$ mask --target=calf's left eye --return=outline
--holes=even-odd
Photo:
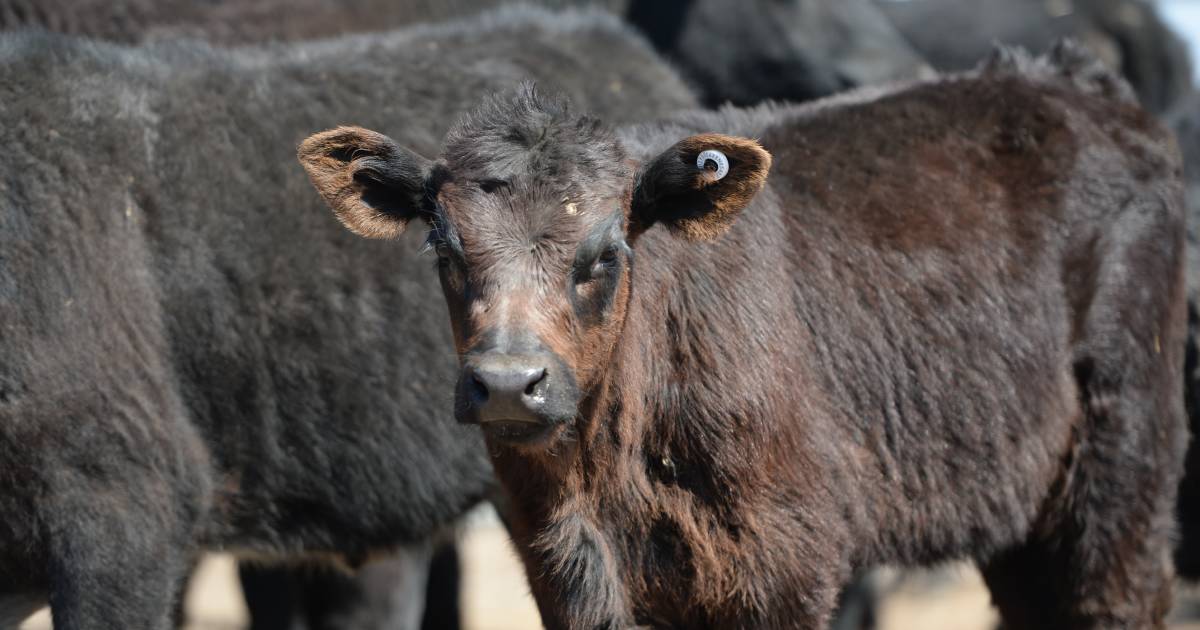
[[[618,249],[614,246],[606,249],[597,257],[590,270],[589,275],[593,278],[602,276],[616,265],[618,260]]]
[[[611,247],[606,249],[587,267],[578,267],[574,275],[575,284],[580,285],[588,283],[598,279],[604,278],[616,265],[618,260],[618,251],[616,247]]]

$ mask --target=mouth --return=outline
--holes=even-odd
[[[560,432],[562,425],[558,423],[547,423],[516,420],[497,420],[483,423],[482,427],[486,435],[493,440],[515,445],[532,446],[552,441],[553,437]]]

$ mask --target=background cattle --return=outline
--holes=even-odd
[[[767,99],[806,100],[851,87],[886,79],[915,77],[926,67],[870,0],[744,0],[732,4],[726,0],[531,0],[532,4],[548,8],[595,7],[625,16],[683,71],[711,105],[727,101],[749,105]],[[199,2],[187,0],[0,0],[0,28],[37,24],[53,30],[128,42],[181,37],[198,37],[225,44],[279,40],[293,40],[389,28],[461,17],[510,3],[505,0],[223,0]]]
[[[547,627],[820,627],[828,622],[839,586],[856,569],[885,561],[920,566],[963,556],[979,562],[1007,625],[1026,628],[1159,627],[1171,600],[1173,512],[1186,441],[1181,372],[1185,331],[1183,204],[1178,154],[1168,132],[1141,109],[1124,81],[1068,45],[1041,61],[1004,50],[972,76],[865,93],[794,109],[727,110],[613,131],[531,91],[489,100],[453,128],[436,163],[371,130],[343,127],[306,139],[299,155],[316,187],[346,227],[367,238],[396,237],[413,221],[428,224],[460,358],[455,410],[462,421],[482,424],[496,468],[514,503],[514,533]]]
[[[450,535],[444,540],[410,546],[385,558],[373,560],[350,575],[338,567],[319,564],[283,564],[243,563],[238,566],[238,573],[252,630],[372,630],[420,628],[428,630],[457,630],[461,624],[459,600],[461,568],[457,545]]]
[[[42,34],[0,35],[0,135],[8,149],[0,160],[0,427],[0,516],[0,606],[30,602],[29,590],[49,599],[58,628],[161,628],[194,553],[214,546],[265,555],[337,554],[353,565],[396,545],[421,543],[490,492],[492,473],[476,434],[450,424],[443,384],[454,371],[443,308],[427,298],[437,289],[415,250],[363,249],[335,229],[309,193],[291,152],[306,132],[343,120],[365,118],[418,146],[432,147],[449,122],[481,94],[530,77],[560,87],[596,110],[628,121],[694,105],[692,95],[650,48],[617,22],[600,14],[508,10],[473,20],[324,42],[222,51],[198,44],[162,44],[130,49]]]
[[[1194,88],[1187,47],[1162,20],[1153,2],[1133,0],[875,0],[919,54],[939,70],[958,71],[974,68],[996,42],[1020,46],[1033,51],[1045,50],[1062,38],[1074,38],[1089,48],[1109,65],[1121,71],[1136,90],[1142,103],[1153,112],[1165,113]]]
[[[727,102],[739,105],[752,105],[767,100],[802,101],[822,97],[853,87],[892,80],[909,79],[931,72],[928,67],[870,0],[755,0],[733,3],[726,0],[632,0],[626,16],[645,33],[662,53],[675,62],[711,107]]]

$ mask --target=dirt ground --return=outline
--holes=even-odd
[[[539,618],[528,591],[523,572],[504,530],[492,515],[484,513],[473,517],[462,535],[464,626],[467,630],[527,630],[540,628]],[[968,566],[953,566],[932,574],[902,579],[882,604],[881,630],[994,630],[997,618],[978,573]],[[234,560],[231,556],[216,554],[206,559],[200,567],[187,601],[188,630],[243,630],[246,626],[246,611],[238,587]],[[1200,616],[1184,611],[1200,611],[1200,589],[1193,587],[1180,588],[1176,618],[1190,617],[1192,621],[1177,621],[1169,627],[1173,630],[1200,630]],[[23,624],[19,630],[50,630],[49,614],[43,611]]]

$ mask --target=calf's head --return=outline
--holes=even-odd
[[[629,158],[614,134],[592,118],[572,115],[563,101],[544,98],[528,87],[511,98],[493,98],[458,123],[448,135],[442,157],[431,162],[378,133],[348,126],[313,135],[301,145],[299,157],[316,187],[346,228],[368,238],[394,238],[418,217],[429,227],[427,245],[434,250],[462,370],[456,387],[456,415],[460,421],[481,424],[492,439],[531,446],[547,444],[575,422],[580,406],[601,382],[624,324],[630,298],[634,240],[649,227],[660,223],[685,240],[710,240],[722,234],[765,182],[771,157],[753,140],[713,134],[684,137],[653,159],[640,164]]]

